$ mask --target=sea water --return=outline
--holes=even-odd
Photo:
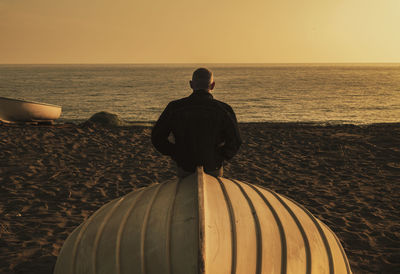
[[[374,123],[400,122],[400,64],[211,64],[205,65],[183,64],[154,64],[148,65],[125,64],[121,65],[0,65],[0,97],[15,98],[61,105],[63,109],[60,121],[79,122],[87,119],[96,112],[107,111],[118,114],[126,121],[152,122],[156,120],[169,101],[190,95],[189,81],[193,72],[197,67],[206,66],[214,72],[216,86],[213,92],[214,97],[231,105],[235,111],[239,122],[300,122],[365,124]]]

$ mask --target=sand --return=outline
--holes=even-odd
[[[68,124],[45,126],[2,124],[0,128],[0,273],[51,273],[63,242],[72,230],[102,205],[137,188],[175,178],[174,163],[154,150],[150,141],[151,127],[136,126],[113,128],[90,127]],[[239,153],[225,168],[225,177],[263,185],[281,194],[287,195],[305,206],[317,217],[328,225],[339,237],[347,254],[354,273],[399,273],[400,263],[400,124],[386,124],[363,126],[344,125],[340,126],[329,126],[302,124],[255,123],[240,125],[244,143]]]

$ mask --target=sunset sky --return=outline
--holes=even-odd
[[[199,1],[183,0],[0,0],[0,63],[6,64],[19,63],[244,63],[303,63],[326,62],[400,62],[400,0],[246,0],[205,0]]]

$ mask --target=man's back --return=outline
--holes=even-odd
[[[224,160],[228,160],[235,155],[241,144],[241,140],[235,115],[231,107],[224,103],[214,99],[209,90],[205,89],[196,90],[188,97],[170,102],[160,117],[153,129],[152,134],[152,142],[156,149],[165,155],[169,155],[177,164],[180,168],[187,172],[194,172],[196,166],[202,165],[206,172],[212,172],[221,168]],[[168,136],[172,133],[175,139],[174,143],[168,142]]]

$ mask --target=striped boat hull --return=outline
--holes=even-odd
[[[349,263],[337,236],[324,224],[303,207],[290,199],[265,188],[247,183],[207,175],[199,167],[197,172],[179,181],[172,181],[137,190],[121,198],[114,200],[100,208],[86,221],[73,231],[64,243],[56,264],[55,273],[109,273],[178,274],[203,273],[209,274],[290,273],[351,273]]]

